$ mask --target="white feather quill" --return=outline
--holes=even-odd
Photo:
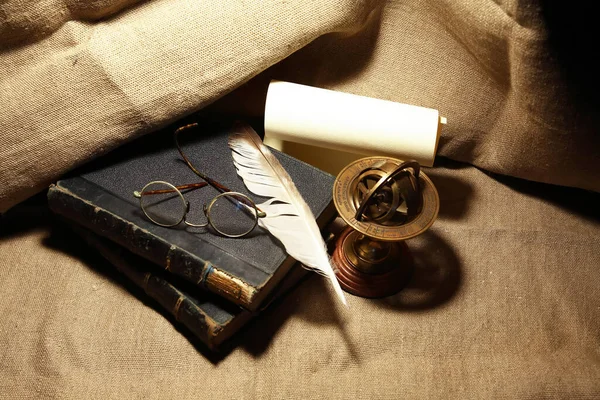
[[[238,122],[229,138],[229,143],[238,175],[242,178],[248,190],[257,195],[270,198],[257,206],[268,215],[259,219],[259,224],[266,229],[283,244],[288,254],[308,268],[328,277],[332,284],[336,293],[344,305],[348,305],[330,262],[324,242],[314,216],[287,172],[250,126]]]

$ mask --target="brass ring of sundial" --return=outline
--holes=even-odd
[[[421,207],[417,214],[405,223],[398,225],[387,225],[378,223],[377,218],[370,220],[364,219],[360,220],[356,219],[357,208],[361,206],[356,203],[358,181],[364,179],[365,175],[371,174],[377,177],[382,177],[388,172],[390,163],[398,167],[405,162],[389,157],[375,156],[359,159],[345,167],[338,175],[333,186],[333,195],[334,203],[341,218],[351,227],[357,231],[376,240],[389,241],[397,241],[409,239],[426,231],[434,223],[439,211],[439,196],[437,190],[428,176],[422,172],[418,173],[418,182],[422,197]],[[395,206],[397,201],[392,192],[391,203]],[[378,168],[383,168],[383,172],[378,172]],[[390,182],[390,186],[395,184]]]
[[[371,205],[367,206],[363,200],[369,193],[369,182],[374,183],[384,180],[388,173],[387,171],[380,169],[371,169],[362,172],[358,178],[354,180],[353,184],[350,190],[353,194],[353,202],[356,209],[360,208],[363,204],[368,209],[369,215],[368,220],[373,222],[384,223],[389,220],[396,208],[398,208],[403,200],[397,182],[393,181],[381,189],[382,201],[373,201]],[[359,214],[357,210],[356,214]]]

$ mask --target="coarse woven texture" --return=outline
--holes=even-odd
[[[600,397],[600,218],[597,210],[598,194],[513,180],[502,183],[472,167],[442,164],[428,173],[441,194],[440,218],[428,233],[410,242],[418,267],[408,289],[389,299],[376,301],[349,296],[349,311],[337,309],[324,281],[315,276],[234,338],[231,351],[220,358],[208,355],[151,308],[122,287],[122,281],[74,235],[50,219],[43,205],[21,204],[0,220],[0,396],[10,398],[372,398],[536,398],[595,399]],[[497,172],[600,191],[596,83],[597,62],[585,50],[595,37],[581,30],[595,28],[585,4],[556,6],[549,1],[436,0],[378,1],[177,1],[173,0],[66,2],[9,0],[0,4],[0,212],[35,193],[70,168],[211,103],[271,65],[278,63],[233,94],[222,106],[260,113],[264,87],[271,77],[440,109],[449,122],[443,133],[438,153]]]
[[[598,97],[600,61],[594,59],[588,49],[594,46],[594,35],[585,29],[595,25],[593,14],[586,5],[571,7],[547,0],[527,1],[456,0],[406,1],[388,1],[362,30],[352,36],[333,34],[323,36],[268,71],[266,76],[304,84],[438,109],[449,121],[443,128],[437,153],[494,172],[549,183],[600,191],[600,104]]]
[[[94,2],[9,0],[0,5],[0,159],[0,213],[41,189],[64,172],[135,137],[158,128],[211,103],[270,66],[284,59],[264,76],[439,109],[449,119],[440,140],[439,154],[499,173],[563,185],[600,191],[600,147],[597,61],[594,57],[595,36],[589,32],[595,13],[584,3],[575,8],[549,1],[436,0],[290,1],[247,1],[103,0]],[[261,90],[256,90],[255,102],[246,101],[255,112],[262,113]]]
[[[307,1],[298,2],[266,1],[197,1],[153,0],[138,3],[109,18],[93,21],[88,18],[105,16],[99,11],[104,7],[112,12],[134,2],[109,0],[93,2],[96,12],[87,14],[76,11],[89,6],[63,4],[59,1],[39,2],[16,0],[0,4],[0,31],[4,40],[0,44],[0,157],[3,161],[0,172],[0,212],[42,189],[64,172],[141,134],[165,125],[208,104],[263,70],[327,32],[353,32],[362,26],[377,2],[341,0],[335,2]]]
[[[598,399],[600,394],[600,218],[597,208],[598,194],[513,180],[499,181],[472,167],[450,164],[426,171],[441,193],[440,217],[429,232],[408,242],[418,264],[407,289],[385,300],[367,300],[348,295],[349,311],[337,305],[333,292],[322,277],[314,275],[238,334],[221,358],[210,356],[175,329],[173,325],[122,287],[123,280],[83,245],[80,238],[56,223],[48,223],[46,210],[27,202],[9,211],[4,217],[0,245],[0,378],[0,398],[26,398],[103,399],[122,398],[353,399],[358,398],[471,399]]]

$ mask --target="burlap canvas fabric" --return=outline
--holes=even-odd
[[[308,2],[256,2],[220,1],[204,2],[146,1],[103,20],[77,19],[77,12],[72,16],[59,4],[32,4],[27,1],[15,1],[3,6],[12,14],[6,15],[4,37],[22,37],[21,31],[33,31],[47,27],[10,25],[22,12],[28,21],[60,19],[61,24],[32,43],[17,45],[14,39],[5,45],[0,59],[1,79],[0,144],[3,163],[0,179],[0,212],[35,193],[69,169],[142,133],[148,132],[205,106],[263,70],[327,32],[356,30],[364,23],[374,6],[374,2],[343,1],[338,3]],[[103,4],[113,10],[117,1],[95,2],[98,10]]]
[[[9,213],[12,229],[4,231],[0,245],[0,321],[0,398],[120,398],[353,399],[358,398],[381,399],[416,398],[427,399],[594,399],[600,397],[600,271],[600,217],[593,207],[599,196],[561,189],[544,188],[513,181],[499,181],[474,168],[451,164],[430,171],[430,177],[439,189],[442,205],[439,218],[428,233],[409,242],[417,261],[416,273],[407,289],[386,300],[367,300],[348,295],[349,310],[341,309],[325,279],[315,275],[235,336],[230,351],[217,358],[211,357],[157,312],[123,288],[123,279],[82,245],[82,239],[30,209],[18,206]]]
[[[196,2],[107,0],[84,4],[63,1],[37,2],[14,0],[2,4],[0,78],[0,155],[3,161],[0,177],[0,212],[37,192],[66,171],[133,138],[206,106],[262,71],[312,42],[273,72],[282,79],[439,109],[449,119],[438,153],[497,172],[546,182],[600,190],[596,99],[586,95],[598,78],[562,66],[589,60],[585,37],[573,37],[572,31],[587,20],[583,9],[573,24],[550,32],[563,10],[546,3],[494,2],[488,0],[432,2],[411,1],[263,2],[206,1]],[[572,54],[562,51],[567,47],[579,50]]]
[[[502,398],[600,398],[600,279],[598,193],[492,176],[487,171],[561,185],[600,191],[599,146],[595,62],[585,49],[595,38],[580,34],[594,14],[581,7],[558,6],[549,1],[290,1],[42,1],[11,0],[0,3],[0,213],[9,209],[0,222],[0,397],[7,398]],[[128,141],[212,104],[215,109],[261,115],[265,88],[270,77],[439,109],[448,119],[437,153],[475,167],[439,159],[429,174],[441,193],[440,217],[429,233],[409,243],[418,259],[417,272],[408,289],[389,299],[376,301],[349,296],[349,311],[337,308],[328,287],[319,277],[312,277],[236,337],[221,358],[210,355],[156,311],[70,232],[50,217],[42,199],[19,204],[65,172]]]

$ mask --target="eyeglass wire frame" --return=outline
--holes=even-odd
[[[197,128],[199,124],[194,122],[183,126],[178,128],[174,133],[174,139],[176,147],[179,153],[187,165],[194,173],[205,181],[217,190],[222,193],[229,192],[234,192],[228,188],[224,185],[211,178],[205,174],[196,169],[184,152],[179,142],[179,137],[180,133],[188,129]],[[258,218],[262,218],[266,217],[266,213],[259,208],[252,201],[252,204],[246,204],[247,206],[256,208],[258,212]],[[245,200],[250,198],[244,195]]]
[[[221,193],[213,198],[208,204],[203,204],[203,213],[207,219],[207,223],[200,224],[192,223],[187,220],[187,215],[190,209],[190,204],[183,194],[180,190],[200,188],[206,186],[206,183],[190,184],[177,186],[165,181],[153,181],[146,184],[142,190],[134,192],[134,196],[140,199],[140,207],[148,219],[157,225],[165,227],[173,227],[183,223],[191,227],[205,227],[210,226],[218,233],[224,236],[232,238],[236,238],[245,236],[253,230],[257,226],[260,215],[259,211],[255,204],[249,197],[242,193],[230,191]],[[252,226],[247,228],[244,232],[236,234],[230,233],[218,228],[218,224],[216,224],[211,215],[212,208],[219,199],[226,196],[244,207],[253,218]],[[143,203],[142,197],[148,195],[166,194],[168,193],[175,193],[181,200],[184,205],[184,208],[181,216],[176,222],[167,224],[156,219],[149,213]],[[165,189],[145,191],[150,185],[162,184],[171,188]]]
[[[140,206],[145,215],[154,223],[160,226],[167,227],[173,227],[178,225],[182,222],[191,227],[206,227],[210,225],[215,231],[222,235],[229,237],[241,237],[246,235],[252,231],[258,223],[258,218],[265,218],[267,214],[255,205],[254,201],[244,194],[230,190],[229,188],[201,172],[192,164],[190,160],[184,152],[179,142],[179,137],[180,133],[186,130],[198,127],[198,123],[190,123],[176,129],[174,133],[174,139],[176,147],[179,153],[188,167],[205,182],[195,183],[176,186],[166,181],[154,181],[147,183],[141,191],[134,191],[134,196],[140,199]],[[244,207],[244,208],[254,219],[253,227],[243,234],[230,234],[217,228],[210,216],[210,210],[217,200],[226,195]],[[143,204],[142,196],[147,195],[173,193],[177,192],[185,207],[181,217],[176,223],[170,224],[166,224],[155,219],[148,213]],[[190,204],[180,191],[183,190],[190,190],[204,187],[208,184],[221,193],[213,198],[208,205],[203,204],[203,211],[207,219],[207,223],[203,224],[196,224],[189,222],[186,218],[190,208]],[[171,189],[163,189],[159,190],[145,191],[147,187],[154,184],[161,184],[169,186]]]

